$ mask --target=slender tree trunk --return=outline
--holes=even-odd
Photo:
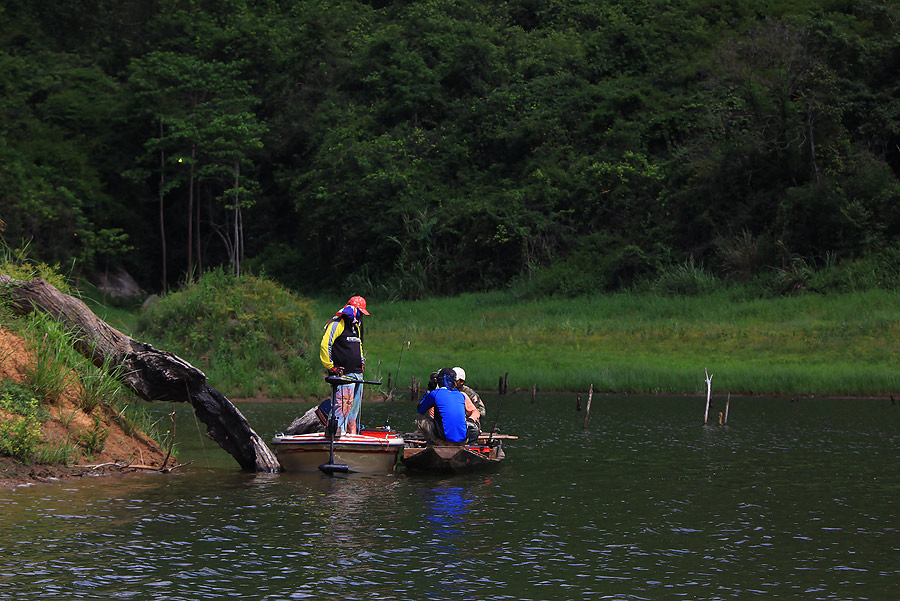
[[[193,281],[193,269],[194,263],[193,258],[194,238],[193,240],[194,228],[193,224],[194,210],[194,159],[196,154],[195,147],[192,146],[191,156],[192,158],[189,175],[189,197],[188,201],[189,205],[188,214],[188,249],[186,281]]]
[[[12,298],[11,309],[18,314],[27,314],[36,311],[47,313],[57,319],[74,334],[74,348],[101,369],[106,361],[119,369],[116,378],[145,401],[190,402],[197,416],[207,427],[207,435],[236,459],[243,470],[257,472],[280,472],[280,466],[274,454],[253,430],[245,418],[224,395],[208,385],[205,374],[174,354],[156,349],[150,345],[130,338],[102,321],[80,300],[61,292],[40,277],[23,283],[0,272],[0,288],[4,288]]]
[[[164,295],[167,291],[167,262],[166,241],[164,219],[164,198],[165,176],[165,151],[160,151],[160,176],[159,199],[159,211],[162,258],[162,291]],[[160,139],[164,138],[164,127],[162,119],[160,119]]]
[[[200,223],[201,206],[200,181],[196,182],[197,189],[195,207],[196,212],[195,219],[195,234],[196,254],[197,276],[198,280],[202,278],[203,268]]]
[[[242,259],[243,251],[243,242],[239,192],[240,164],[238,160],[235,160],[234,167],[235,174],[234,187],[235,192],[234,199],[234,234],[233,257],[233,264],[234,274],[239,277],[240,275],[240,263]]]
[[[807,108],[807,124],[809,133],[811,161],[816,183],[821,182],[821,177],[816,157],[814,125],[814,120],[811,109]]]

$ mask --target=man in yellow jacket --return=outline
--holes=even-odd
[[[320,348],[320,358],[323,365],[330,375],[338,375],[347,379],[362,380],[365,366],[365,357],[363,349],[363,315],[369,316],[365,299],[360,296],[352,296],[347,303],[325,326]],[[335,392],[335,413],[339,428],[337,434],[356,434],[363,387],[362,383],[340,385]]]

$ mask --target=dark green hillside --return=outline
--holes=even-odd
[[[292,1],[98,0],[29,2],[12,0],[0,7],[0,209],[9,244],[28,243],[33,256],[87,272],[122,263],[147,290],[157,291],[221,266],[264,273],[303,293],[347,289],[395,297],[416,297],[515,286],[528,293],[573,295],[652,282],[687,264],[702,269],[715,281],[742,282],[752,294],[774,294],[801,289],[896,287],[896,273],[880,271],[900,229],[900,7],[890,0],[853,1],[559,0]]]

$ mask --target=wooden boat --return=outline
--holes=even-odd
[[[345,434],[334,438],[334,457],[331,463],[331,441],[328,435],[323,432],[290,435],[284,434],[276,434],[272,442],[275,453],[285,472],[318,472],[321,465],[330,463],[346,465],[349,470],[341,470],[357,473],[387,473],[395,470],[400,455],[404,448],[405,440],[394,431],[379,429],[363,429],[357,435]]]
[[[467,471],[495,466],[505,458],[505,453],[502,447],[502,439],[514,439],[518,437],[506,435],[496,435],[492,438],[485,434],[479,437],[478,444],[468,445],[450,445],[444,446],[431,444],[413,435],[407,435],[406,442],[401,461],[407,469],[419,471],[456,472]]]

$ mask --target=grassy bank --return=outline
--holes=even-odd
[[[704,367],[712,373],[715,392],[741,394],[879,396],[900,390],[899,352],[894,342],[900,330],[900,293],[877,291],[825,296],[812,294],[763,300],[740,300],[725,292],[703,297],[676,298],[645,294],[619,294],[580,299],[520,300],[506,293],[469,294],[453,298],[380,304],[376,298],[370,299],[366,342],[371,376],[391,377],[405,389],[414,375],[422,381],[437,367],[462,365],[472,386],[487,390],[496,389],[498,378],[508,371],[511,388],[569,391],[585,391],[591,383],[597,391],[676,394],[705,392]],[[315,314],[320,323],[332,315],[345,299],[316,299]]]

